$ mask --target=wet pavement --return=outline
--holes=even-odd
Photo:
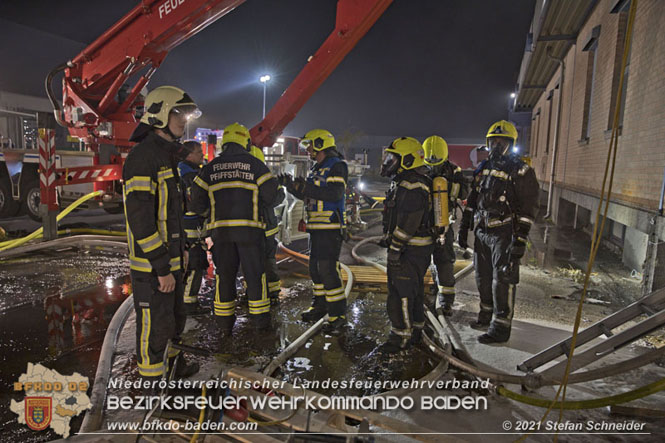
[[[23,425],[19,425],[8,406],[11,398],[20,400],[21,395],[15,396],[12,390],[13,384],[26,369],[28,362],[40,363],[63,374],[78,372],[93,379],[105,330],[115,310],[129,293],[128,268],[125,255],[67,248],[58,250],[50,250],[0,262],[0,404],[5,405],[0,410],[0,441],[47,441],[58,437],[50,431],[35,433]],[[81,416],[72,421],[72,426],[77,428],[80,424]]]

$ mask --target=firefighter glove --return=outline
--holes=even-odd
[[[292,185],[293,179],[291,175],[289,174],[281,174],[277,176],[279,184],[287,188],[287,189]]]
[[[506,284],[511,284],[515,285],[519,283],[519,262],[511,261],[507,264],[498,268],[497,277],[500,282]]]
[[[388,235],[386,234],[379,240],[378,245],[383,248],[389,248],[390,244],[390,239]]]
[[[514,237],[511,244],[510,251],[511,261],[518,261],[524,256],[526,249],[526,239],[519,237]]]

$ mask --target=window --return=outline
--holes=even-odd
[[[628,18],[628,12],[630,5],[630,0],[619,0],[610,12],[617,15],[618,22],[617,27],[616,48],[614,60],[614,67],[611,98],[607,129],[610,130],[612,126],[619,87],[621,87],[621,100],[619,104],[619,127],[623,126],[627,86],[630,68],[630,60],[632,45],[627,48],[625,46],[625,42]],[[624,53],[627,49],[628,52],[623,74],[623,83],[619,85],[621,74],[621,66]]]
[[[593,105],[593,94],[596,66],[598,42],[600,31],[600,25],[593,28],[590,38],[584,47],[582,52],[588,52],[588,57],[586,83],[585,92],[583,117],[581,138],[587,141],[590,137],[590,130]]]

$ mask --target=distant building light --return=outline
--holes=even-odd
[[[510,98],[514,98],[513,99],[517,96],[516,95],[514,92],[510,94]]]
[[[280,138],[277,138],[277,142],[280,143],[284,143],[285,141],[286,140],[282,137],[278,137]]]

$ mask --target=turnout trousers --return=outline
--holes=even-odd
[[[247,287],[250,320],[264,320],[269,317],[270,309],[270,304],[267,294],[266,276],[264,270],[264,252],[262,242],[257,243],[241,242],[215,242],[212,248],[213,259],[216,269],[216,284],[215,299],[213,305],[215,314],[219,320],[223,329],[230,330],[235,322],[236,292],[236,277],[241,264]]]
[[[196,243],[189,248],[189,261],[187,269],[184,275],[184,300],[185,304],[195,304],[199,301],[197,297],[201,287],[203,276],[208,268],[207,254],[204,248],[200,243]]]
[[[397,268],[389,266],[387,271],[388,283],[387,311],[391,324],[391,330],[388,342],[401,348],[407,348],[410,344],[414,330],[418,330],[415,335],[420,334],[425,323],[424,302],[424,278],[430,263],[434,245],[427,246],[407,246],[400,257],[400,264]]]
[[[338,228],[326,230],[310,231],[310,251],[309,270],[313,285],[313,309],[328,314],[330,323],[338,317],[344,317],[346,310],[346,297],[343,284],[339,259],[342,243],[342,236]]]
[[[158,276],[132,271],[131,276],[136,317],[137,362],[140,375],[145,378],[151,377],[158,379],[168,370],[164,362],[164,355],[168,340],[178,341],[185,327],[186,317],[184,310],[182,273],[178,271],[173,273],[176,281],[175,291],[168,293],[163,293],[158,290]],[[179,350],[169,349],[168,358],[177,356]]]
[[[474,264],[476,275],[476,281],[480,297],[480,310],[478,318],[478,322],[482,324],[489,324],[488,334],[502,340],[506,340],[510,337],[516,288],[516,284],[507,283],[501,276],[501,268],[508,265],[510,261],[510,247],[512,239],[512,225],[505,225],[493,228],[488,228],[482,225],[477,227],[475,231],[474,256]],[[519,266],[515,265],[513,281],[517,282],[519,278]]]
[[[455,252],[453,244],[454,240],[453,228],[448,228],[444,236],[444,244],[435,243],[434,250],[432,255],[437,275],[438,295],[441,306],[445,304],[452,306],[455,299],[455,288],[454,265],[456,258]]]
[[[265,238],[265,270],[268,287],[268,291],[271,297],[277,297],[281,288],[281,283],[275,256],[277,251],[277,241],[274,234]]]

